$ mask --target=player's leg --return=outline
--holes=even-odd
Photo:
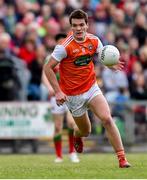
[[[74,151],[73,139],[73,135],[75,124],[74,120],[70,112],[68,111],[67,110],[66,117],[67,125],[68,129],[68,133],[69,147],[69,153],[73,153]]]
[[[102,123],[106,130],[108,138],[112,145],[118,157],[119,161],[120,168],[121,167],[128,167],[130,166],[125,157],[124,147],[123,146],[119,131],[112,118],[110,111],[109,106],[105,98],[102,94],[100,94],[96,96],[89,102],[89,107],[102,122]]]
[[[88,136],[91,131],[91,125],[87,112],[87,98],[85,94],[86,93],[75,96],[68,96],[68,102],[67,100],[66,104],[72,114],[73,117],[76,124],[76,127],[74,129],[74,146],[77,152],[80,153],[83,151],[83,144],[82,137],[84,137]]]
[[[68,130],[68,136],[69,150],[69,156],[71,161],[77,163],[79,162],[79,159],[75,151],[74,146],[74,138],[73,131],[74,133],[74,128],[76,128],[76,125],[72,116],[70,112],[69,111],[68,109],[66,113],[66,118]]]
[[[90,134],[91,130],[91,125],[87,112],[85,112],[82,116],[76,117],[74,117],[75,123],[76,121],[77,128],[74,129],[74,146],[77,152],[79,153],[83,152],[83,142],[82,137],[86,137]]]
[[[87,111],[81,116],[77,117],[73,117],[77,126],[76,128],[75,126],[75,137],[87,137],[91,132],[91,125],[88,115]]]
[[[52,140],[54,140],[54,144],[56,156],[55,162],[62,162],[62,137],[63,121],[63,114],[53,114],[53,118],[55,125],[54,139]]]
[[[57,158],[56,157],[55,162],[60,162],[64,161],[62,159],[62,134],[63,122],[64,114],[64,110],[62,106],[57,106],[55,97],[52,97],[50,100],[51,107],[51,111],[55,125],[54,137],[53,142],[54,140],[54,144],[56,156]]]

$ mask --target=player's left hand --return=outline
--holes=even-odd
[[[110,68],[112,70],[116,71],[120,71],[124,69],[125,65],[125,62],[119,61],[118,64],[111,66],[107,67]]]

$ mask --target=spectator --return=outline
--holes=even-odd
[[[140,142],[143,140],[145,140],[147,136],[146,135],[147,126],[146,119],[147,121],[146,116],[146,107],[143,105],[138,105],[134,107],[135,119],[136,126],[135,130],[137,138]],[[147,88],[145,82],[145,78],[143,73],[139,73],[136,77],[133,82],[133,86],[132,88],[131,95],[132,99],[139,100],[147,100]]]
[[[65,8],[66,8],[64,3],[62,1],[58,1],[54,4],[53,9],[53,16],[55,19],[55,21],[59,23],[60,18],[65,15]]]
[[[24,15],[22,21],[22,22],[26,27],[30,24],[35,21],[35,15],[31,12],[27,11]]]
[[[36,45],[33,39],[31,39],[26,37],[24,44],[21,46],[18,54],[18,57],[25,61],[28,67],[29,67],[29,66],[36,57]]]
[[[139,42],[139,45],[140,47],[144,45],[145,43],[145,41],[147,37],[147,31],[146,22],[146,18],[144,14],[142,13],[138,13],[135,19],[135,23],[134,32],[133,31],[134,35],[135,36],[136,36]]]
[[[147,44],[146,46],[142,46],[139,51],[139,59],[144,70],[145,71],[147,71]]]
[[[96,30],[96,35],[100,37],[103,42],[104,40],[104,36],[106,33],[107,28],[108,30],[108,26],[110,22],[109,14],[107,12],[103,4],[98,4],[96,8],[96,10],[94,14],[95,15],[94,17],[96,28],[95,26]]]
[[[1,60],[3,60],[4,62],[5,58],[8,62],[8,65],[7,70],[10,70],[6,72],[9,73],[7,74],[11,73],[14,81],[14,84],[10,83],[15,86],[10,86],[13,88],[5,92],[4,91],[5,95],[4,97],[2,93],[1,94],[1,99],[6,100],[6,99],[2,99],[7,96],[7,101],[8,100],[26,100],[26,89],[29,78],[29,72],[27,68],[25,63],[22,62],[22,60],[12,55],[10,47],[11,37],[6,33],[2,33],[0,37],[0,48]],[[13,76],[13,72],[15,71],[14,76]],[[4,71],[5,73],[4,69],[0,68]],[[3,73],[2,73],[3,75],[5,74]],[[12,68],[11,66],[12,64]],[[23,73],[23,77],[22,75]]]
[[[136,16],[136,12],[138,3],[137,2],[129,1],[128,2],[126,1],[124,5],[125,19],[125,23],[130,24],[132,26],[134,22],[134,17]]]
[[[147,99],[147,87],[145,83],[145,78],[143,73],[138,73],[134,79],[132,83],[133,83],[133,87],[131,93],[131,97],[134,99],[143,100]]]
[[[5,4],[4,0],[0,0],[0,19],[3,19],[5,17],[7,9],[7,5]]]
[[[42,69],[44,62],[44,60],[46,56],[46,50],[44,46],[42,45],[41,45],[37,47],[36,52],[36,56],[34,60],[33,58],[33,61],[29,64],[29,68],[31,73],[31,77],[28,88],[28,100],[41,100],[41,97],[44,95],[41,95],[41,84],[42,78],[41,80],[42,74]]]
[[[21,46],[23,46],[24,41],[26,33],[26,28],[23,23],[17,23],[15,27],[14,32],[12,36],[12,50],[15,55],[18,56],[20,49]]]
[[[70,4],[70,1],[68,0],[63,0],[64,4],[66,5],[65,14],[65,15],[69,15],[74,9]]]
[[[52,18],[51,17],[52,11],[50,6],[46,4],[43,4],[41,7],[41,11],[38,17],[37,18],[37,23],[38,21],[39,25],[43,26],[47,23],[46,22],[50,21],[48,20]]]
[[[121,34],[122,30],[122,26],[124,25],[125,15],[123,10],[119,9],[113,9],[113,11],[111,15],[112,17],[112,24],[110,24],[110,28],[109,26],[111,32],[112,32],[117,36]]]
[[[62,16],[59,21],[61,32],[64,32],[66,35],[68,33],[70,29],[70,25],[68,20],[68,16],[66,15],[67,16]]]
[[[14,5],[9,5],[7,8],[5,17],[2,19],[4,19],[4,23],[6,28],[6,31],[12,35],[14,32],[15,26],[17,22],[16,14],[15,13],[15,9]]]
[[[114,91],[118,91],[118,87],[120,86],[120,82],[121,82],[121,86],[125,88],[129,87],[128,86],[128,82],[126,74],[122,71],[118,72],[115,72],[110,69],[106,68],[105,68],[102,73],[102,77],[103,79],[105,92]]]

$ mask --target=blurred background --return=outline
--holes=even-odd
[[[121,60],[125,62],[125,67],[123,71],[116,73],[107,68],[104,68],[98,61],[96,56],[94,60],[97,82],[105,95],[110,105],[113,117],[120,131],[125,147],[128,152],[142,152],[147,151],[147,0],[55,0],[0,0],[0,153],[12,152],[15,153],[48,153],[53,152],[53,145],[52,140],[54,129],[54,123],[50,111],[50,95],[42,81],[42,68],[44,63],[45,57],[51,53],[55,46],[55,36],[59,33],[68,33],[70,29],[68,18],[70,13],[75,9],[82,9],[89,14],[89,28],[88,32],[93,33],[99,37],[104,45],[111,44],[117,46],[121,55]],[[85,152],[108,152],[112,151],[112,147],[110,146],[106,137],[105,132],[99,120],[97,120],[93,113],[89,111],[92,125],[92,133],[89,137],[85,139]],[[64,140],[65,153],[67,140],[65,135]],[[65,118],[64,128],[66,131],[66,120]]]

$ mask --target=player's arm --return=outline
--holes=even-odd
[[[63,90],[61,90],[59,85],[55,74],[54,71],[55,66],[65,57],[66,57],[66,52],[63,46],[59,45],[57,45],[54,50],[52,54],[50,54],[52,55],[47,57],[46,62],[43,68],[45,74],[47,79],[50,83],[51,85],[54,90],[57,104],[60,105],[62,105],[67,99],[66,95],[61,91]]]
[[[66,100],[66,95],[61,91],[60,87],[56,78],[56,76],[53,70],[58,63],[58,61],[57,61],[51,56],[47,64],[45,64],[43,69],[47,78],[51,85],[54,90],[56,99],[57,105],[62,105]]]
[[[55,92],[56,93],[61,91],[60,87],[59,86],[58,82],[56,78],[56,76],[53,70],[58,63],[58,61],[57,61],[52,57],[50,56],[47,63],[44,65],[43,70],[45,74],[47,79],[51,85]]]
[[[49,95],[50,97],[55,95],[54,91],[52,87],[45,74],[44,69],[42,72],[42,83],[45,85],[49,92]]]

